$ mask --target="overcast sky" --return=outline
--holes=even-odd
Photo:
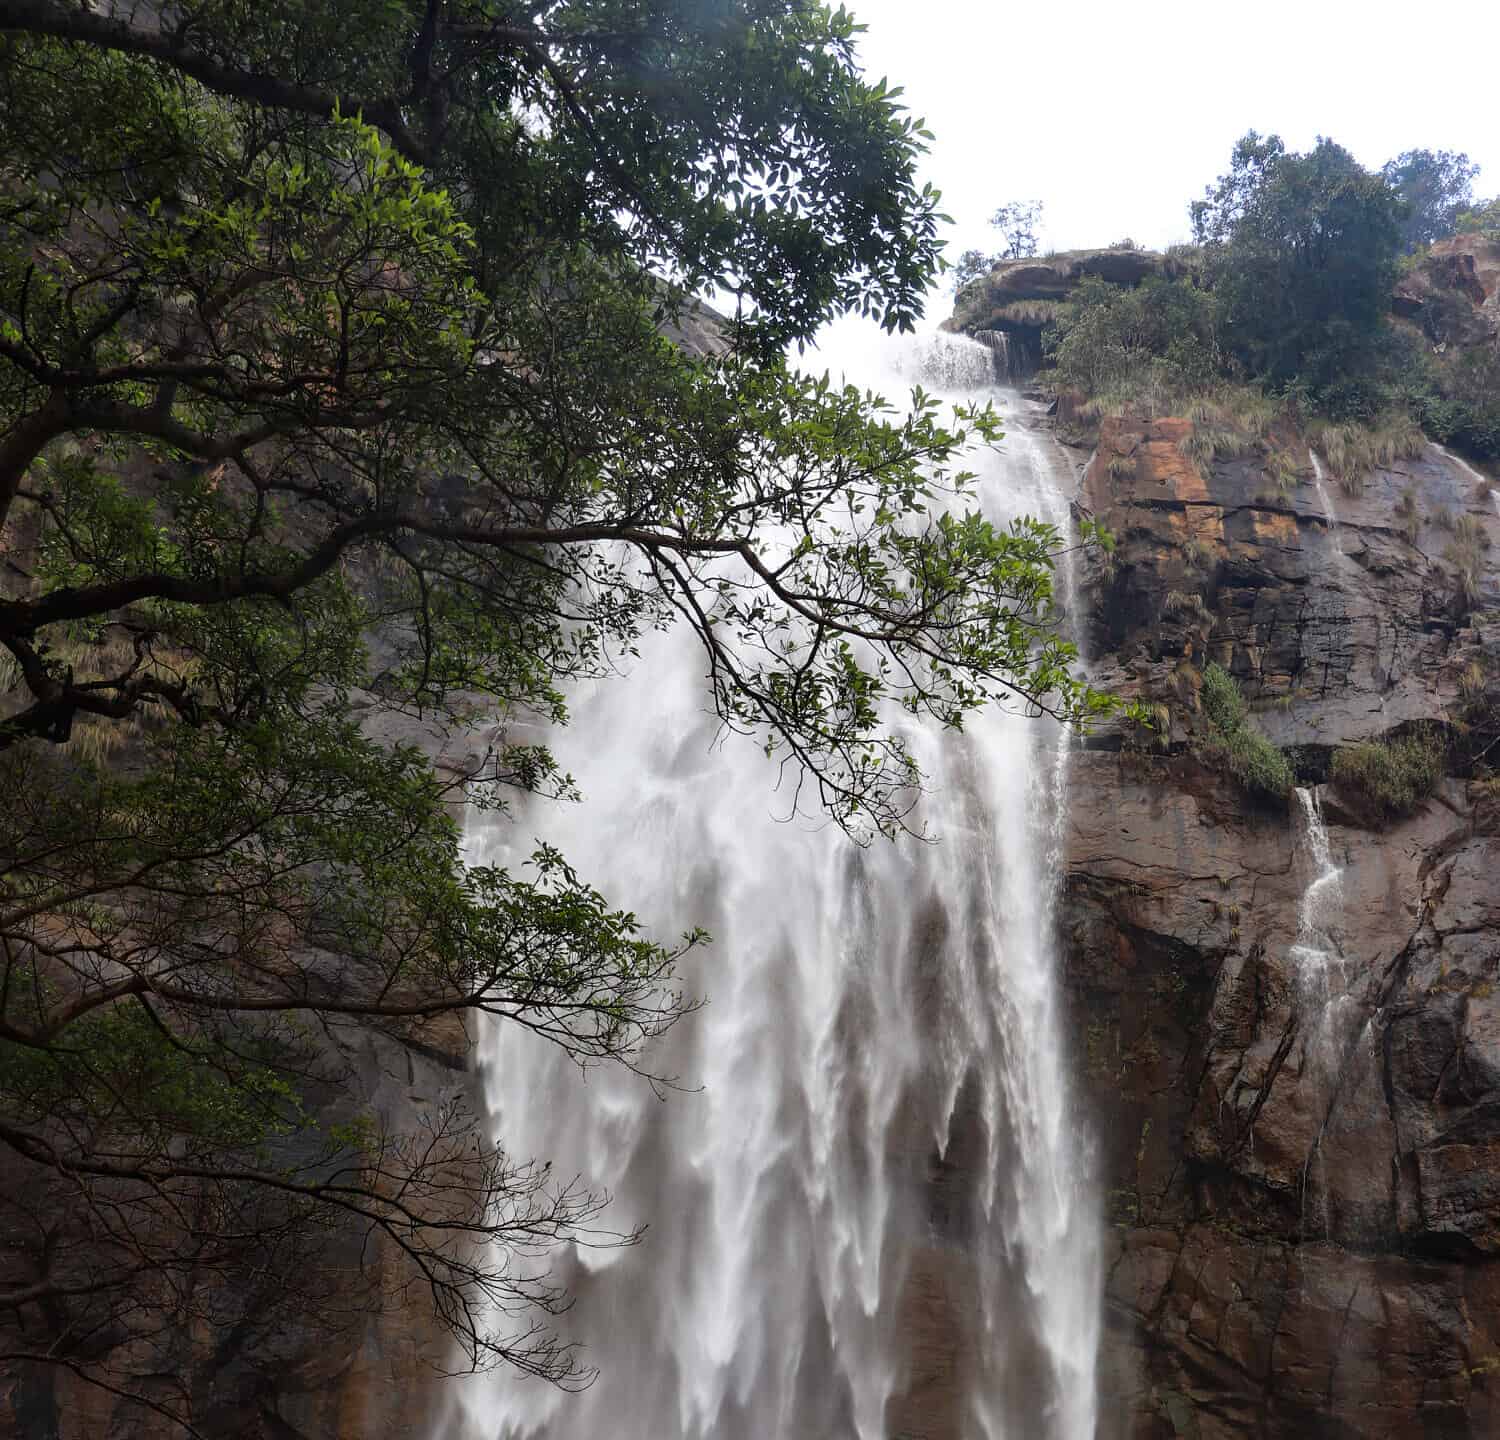
[[[1442,5],[1382,0],[1073,0],[1006,4],[1004,0],[844,0],[869,31],[860,44],[866,72],[905,86],[907,100],[936,136],[926,167],[954,221],[950,259],[965,247],[993,248],[995,235],[984,222],[1002,200],[1037,198],[1045,203],[1044,249],[1104,245],[1126,237],[1157,247],[1188,238],[1187,203],[1227,166],[1233,143],[1248,129],[1280,134],[1292,149],[1305,150],[1322,133],[1340,142],[1369,168],[1411,148],[1463,150],[1484,167],[1477,185],[1482,196],[1500,193],[1499,0],[1452,0]]]

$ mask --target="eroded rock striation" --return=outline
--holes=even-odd
[[[1436,450],[1369,476],[1354,496],[1308,470],[1283,494],[1249,461],[1219,462],[1201,473],[1184,454],[1187,419],[1106,420],[1083,480],[1082,503],[1120,537],[1116,554],[1087,577],[1083,617],[1101,678],[1153,707],[1155,730],[1109,737],[1074,763],[1062,939],[1085,1088],[1097,1136],[1110,1233],[1102,1406],[1114,1440],[1476,1436],[1500,1432],[1500,803],[1481,776],[1500,710],[1500,517],[1481,477]],[[1445,739],[1448,775],[1415,813],[1381,830],[1326,781],[1333,748],[1428,727]],[[1236,676],[1258,727],[1292,756],[1302,790],[1286,809],[1252,802],[1203,747],[1199,685],[1209,659]],[[1469,557],[1454,551],[1454,529],[1471,536]],[[1459,567],[1480,556],[1466,594]]]

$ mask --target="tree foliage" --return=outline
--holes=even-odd
[[[890,714],[901,708],[956,727],[979,705],[1008,699],[1078,719],[1099,706],[1052,626],[1054,530],[1030,521],[997,531],[965,501],[964,445],[999,433],[987,411],[948,424],[920,393],[910,413],[785,366],[781,348],[850,309],[908,329],[937,266],[935,195],[914,180],[925,132],[890,88],[859,75],[850,16],[804,0],[191,1],[163,12],[0,0],[0,642],[5,658],[0,753],[0,1144],[8,1154],[0,1312],[10,1363],[64,1366],[190,1424],[187,1396],[141,1380],[183,1371],[174,1336],[246,1326],[256,1305],[303,1315],[392,1300],[321,1287],[311,1260],[339,1235],[395,1255],[474,1365],[501,1360],[566,1384],[586,1377],[543,1313],[565,1303],[545,1265],[551,1245],[587,1240],[601,1201],[486,1139],[447,1101],[413,1128],[333,1103],[372,1037],[427,1047],[443,1019],[484,1014],[540,1032],[583,1062],[629,1063],[688,1007],[673,968],[703,936],[653,939],[546,847],[515,868],[464,866],[452,810],[461,784],[392,733],[499,722],[501,739],[461,780],[468,802],[502,812],[516,795],[572,795],[546,748],[514,742],[512,721],[565,721],[568,682],[608,672],[649,629],[685,624],[701,642],[711,698],[728,727],[753,734],[851,831],[896,830],[920,778]],[[707,284],[740,297],[724,353],[689,354],[663,337]]]
[[[1001,233],[1003,244],[998,256],[1002,259],[1017,259],[1036,255],[1038,247],[1037,229],[1040,224],[1044,207],[1040,200],[1009,202],[998,207],[988,222]]]
[[[952,288],[956,292],[975,281],[992,269],[995,262],[994,257],[977,249],[969,249],[962,253],[952,267]]]
[[[1460,232],[1493,232],[1500,233],[1500,195],[1485,202],[1478,202],[1471,208],[1461,211],[1455,220],[1456,229]]]
[[[1012,202],[999,206],[988,222],[1001,232],[1003,243],[1000,250],[990,253],[975,249],[966,250],[952,266],[954,291],[959,291],[1002,263],[1035,255],[1038,249],[1037,228],[1041,222],[1043,204],[1039,201]]]
[[[1462,153],[1419,149],[1405,152],[1382,167],[1382,177],[1408,208],[1401,222],[1402,247],[1408,254],[1455,232],[1460,215],[1473,205],[1473,182],[1481,168]]]
[[[1385,324],[1401,239],[1402,204],[1385,180],[1362,169],[1344,148],[1324,138],[1304,156],[1288,152],[1279,137],[1249,133],[1235,146],[1230,169],[1190,208],[1197,241],[1207,247],[1207,268],[1221,307],[1224,342],[1251,374],[1279,385],[1298,379],[1316,390],[1363,364]]]
[[[1086,277],[1065,303],[1048,335],[1048,349],[1054,363],[1057,383],[1089,395],[1166,402],[1201,390],[1213,382],[1222,368],[1217,336],[1217,311],[1212,295],[1187,278],[1171,281],[1152,276],[1133,289],[1113,285],[1097,276]]]

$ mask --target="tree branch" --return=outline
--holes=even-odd
[[[396,102],[388,97],[340,96],[320,89],[292,84],[267,73],[232,68],[193,46],[183,31],[145,31],[126,22],[79,7],[68,7],[45,0],[0,0],[0,31],[49,36],[60,40],[132,54],[164,63],[218,93],[238,99],[321,117],[362,114],[365,120],[386,132],[397,149],[409,160],[424,165],[431,162],[431,151],[407,127]]]

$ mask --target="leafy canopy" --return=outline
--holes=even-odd
[[[279,1308],[302,1315],[410,1302],[376,1281],[357,1303],[319,1279],[324,1236],[354,1234],[424,1288],[471,1363],[507,1362],[566,1384],[587,1376],[539,1313],[565,1304],[544,1263],[549,1246],[581,1235],[601,1202],[485,1139],[448,1099],[419,1117],[348,1111],[352,1055],[461,1046],[444,1023],[482,1012],[552,1039],[583,1063],[626,1063],[688,1007],[673,968],[701,934],[660,942],[546,847],[512,867],[464,865],[452,806],[573,795],[544,746],[518,742],[515,722],[565,722],[568,682],[606,673],[651,629],[685,624],[701,642],[710,696],[727,726],[755,735],[851,831],[896,830],[920,776],[890,719],[901,708],[954,727],[990,701],[1010,699],[1079,720],[1100,707],[1052,626],[1053,529],[1027,520],[997,531],[965,499],[964,445],[999,435],[992,414],[968,410],[951,427],[920,392],[910,413],[784,365],[781,349],[849,309],[909,329],[937,265],[936,195],[914,179],[924,132],[890,87],[859,74],[852,18],[809,0],[257,0],[191,0],[163,11],[0,0],[0,681],[0,1142],[30,1219],[12,1227],[0,1316],[9,1356],[70,1368],[190,1425],[190,1397],[138,1379],[180,1373],[171,1337],[197,1325],[230,1331]],[[456,778],[400,735],[470,730],[496,726],[490,752]],[[738,296],[741,313],[689,353],[665,337],[695,325],[689,294],[711,284]]]
[[[1097,276],[1086,276],[1066,302],[1046,335],[1057,383],[1092,396],[1164,404],[1210,387],[1221,371],[1215,298],[1188,277],[1171,281],[1151,276],[1132,289],[1114,285]]]
[[[1345,149],[1324,138],[1304,156],[1288,152],[1279,137],[1249,133],[1235,146],[1230,169],[1190,208],[1196,240],[1207,248],[1207,274],[1221,306],[1224,342],[1251,374],[1281,385],[1298,378],[1315,390],[1363,364],[1384,326],[1401,238],[1402,203],[1383,178],[1363,170]]]
[[[1456,232],[1460,214],[1469,210],[1474,201],[1473,182],[1481,168],[1462,153],[1419,149],[1405,152],[1382,167],[1381,176],[1406,205],[1406,214],[1401,222],[1402,246],[1408,254]]]
[[[1041,201],[1015,201],[1000,205],[990,218],[989,224],[1001,232],[1003,243],[999,251],[992,253],[971,249],[964,251],[952,266],[952,285],[956,293],[998,265],[1007,261],[1034,256],[1038,248],[1037,229],[1040,224],[1044,206]]]

